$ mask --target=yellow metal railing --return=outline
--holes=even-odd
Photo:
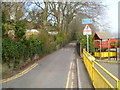
[[[96,62],[94,57],[84,49],[83,52],[83,57],[84,63],[86,67],[90,77],[92,81],[94,87],[97,88],[115,88],[120,90],[120,80],[113,75],[99,64]],[[109,76],[109,79],[110,77],[113,81],[114,79],[115,85],[115,86],[106,79],[108,78],[105,78],[103,74],[95,67],[95,65],[100,68],[103,72]]]

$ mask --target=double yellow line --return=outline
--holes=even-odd
[[[69,88],[70,76],[72,65],[73,63],[71,61],[70,66],[70,68],[68,73],[66,85],[66,88]]]
[[[38,65],[38,63],[35,63],[23,71],[19,73],[18,74],[6,79],[0,80],[0,83],[3,83],[13,80],[22,76],[30,71]]]

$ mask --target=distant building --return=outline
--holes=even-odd
[[[35,35],[40,33],[41,32],[36,29],[30,29],[32,30],[27,30],[25,36],[27,37],[31,35]]]
[[[57,35],[59,33],[56,31],[49,31],[48,34],[53,35]]]
[[[40,32],[36,29],[32,29],[30,30],[25,31],[28,32],[35,32],[39,33]]]

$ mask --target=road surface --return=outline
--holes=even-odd
[[[74,82],[71,82],[76,80],[72,80],[72,77],[75,78],[74,75],[75,74],[71,72],[76,70],[73,70],[69,68],[72,66],[74,66],[74,64],[72,64],[73,61],[78,59],[79,63],[79,67],[80,87],[78,88],[93,88],[91,81],[83,62],[82,63],[82,59],[80,59],[76,52],[76,47],[75,49],[76,44],[75,42],[71,42],[66,46],[64,48],[60,49],[49,55],[43,58],[42,60],[38,61],[38,66],[37,66],[29,72],[26,74],[18,78],[2,84],[2,87],[5,88],[67,88],[73,88],[72,84],[78,83]]]
[[[67,79],[67,75],[69,70],[69,67],[71,62],[74,58],[74,50],[75,50],[74,46],[73,46],[69,44],[69,45],[59,50],[58,50],[51,54],[47,56],[38,62],[38,66],[33,69],[29,72],[21,77],[14,80],[10,81],[6,83],[3,83],[2,87],[5,88],[65,88]]]

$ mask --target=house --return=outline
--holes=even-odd
[[[35,35],[41,32],[36,29],[30,29],[32,30],[27,30],[25,36]]]

